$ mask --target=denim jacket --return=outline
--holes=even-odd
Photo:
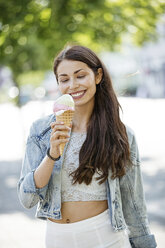
[[[131,159],[133,166],[127,170],[127,173],[123,177],[112,180],[110,171],[106,184],[109,211],[109,215],[114,231],[119,231],[124,229],[128,229],[130,242],[133,248],[153,248],[157,247],[154,237],[150,232],[147,216],[145,200],[143,189],[139,153],[135,137],[133,132],[130,128],[126,127],[131,153]],[[22,166],[20,178],[18,184],[18,194],[20,201],[25,208],[31,208],[37,204],[36,218],[45,219],[50,218],[57,219],[61,219],[61,168],[63,155],[59,160],[55,162],[52,174],[48,184],[44,187],[40,189],[36,188],[34,180],[34,172],[45,156],[48,148],[50,145],[50,136],[51,132],[50,123],[56,120],[55,119],[54,115],[50,115],[34,122],[30,130],[26,145],[26,150]]]

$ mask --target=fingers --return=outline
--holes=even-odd
[[[50,151],[52,156],[54,157],[58,157],[60,154],[60,150],[59,145],[63,143],[67,143],[69,141],[70,135],[71,127],[66,126],[63,122],[59,122],[55,121],[57,122],[52,122],[50,125],[52,130],[50,138]]]
[[[62,143],[67,143],[69,140],[69,138],[65,138],[67,139],[60,139],[56,140],[56,146],[60,145]]]
[[[52,122],[50,125],[52,130],[55,131],[59,130],[63,130],[70,131],[71,129],[71,124],[70,127],[63,124],[65,123],[61,122]]]
[[[64,139],[66,139],[70,137],[69,133],[71,130],[71,128],[63,124],[65,123],[62,122],[53,122],[50,124],[52,129],[51,135],[51,139],[53,139],[54,140],[63,138],[63,143],[69,141],[67,140],[64,141]]]
[[[55,121],[57,122],[53,122],[50,124],[51,128],[54,128],[55,125],[58,124],[56,125],[63,124],[65,123],[61,122]]]
[[[50,125],[52,130],[54,128],[55,126],[56,125],[63,125],[65,123],[61,122],[52,122]]]
[[[51,134],[51,138],[54,139],[63,139],[71,137],[70,136],[68,133],[69,132],[63,132],[65,131],[61,132],[63,131],[57,131],[53,132],[52,130]]]

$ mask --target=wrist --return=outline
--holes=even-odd
[[[48,148],[47,151],[47,155],[50,159],[54,161],[58,161],[59,160],[61,156],[60,156],[56,158],[50,155],[50,148]]]

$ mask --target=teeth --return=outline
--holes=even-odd
[[[85,92],[79,92],[81,93],[72,94],[73,97],[76,97],[81,95]]]

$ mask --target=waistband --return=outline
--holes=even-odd
[[[83,220],[77,222],[64,224],[52,222],[51,220],[47,219],[47,224],[52,226],[52,228],[57,228],[57,230],[67,231],[72,230],[83,229],[81,228],[85,227],[85,229],[95,226],[101,225],[107,223],[105,222],[109,222],[110,224],[109,209],[108,209],[96,216]]]

